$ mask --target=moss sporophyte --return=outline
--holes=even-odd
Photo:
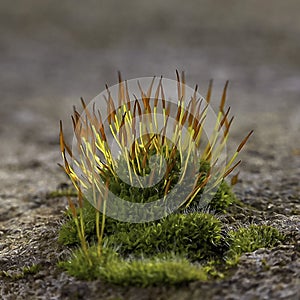
[[[63,168],[77,191],[77,199],[68,195],[69,208],[67,212],[69,219],[61,228],[59,240],[67,246],[80,245],[69,261],[60,263],[71,275],[86,279],[100,278],[106,281],[123,285],[134,284],[144,286],[156,284],[172,284],[223,276],[223,272],[245,251],[274,246],[283,238],[275,228],[255,226],[227,232],[218,215],[223,214],[232,205],[241,205],[224,179],[241,163],[237,159],[239,153],[251,135],[252,131],[241,141],[233,155],[227,157],[226,147],[233,118],[229,116],[230,108],[226,109],[225,104],[228,81],[225,85],[217,114],[210,107],[212,85],[211,81],[205,99],[199,94],[197,85],[193,90],[186,85],[184,73],[180,74],[176,71],[176,81],[156,77],[122,81],[120,73],[118,85],[108,87],[88,105],[82,100],[83,113],[79,113],[75,108],[72,118],[74,133],[72,148],[67,145],[60,123],[60,147],[63,159]],[[236,175],[231,182],[236,183]]]

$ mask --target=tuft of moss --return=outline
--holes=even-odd
[[[150,256],[160,252],[174,251],[187,257],[192,260],[198,260],[222,254],[225,246],[222,231],[222,222],[211,214],[200,212],[195,212],[187,214],[174,213],[160,220],[141,224],[122,222],[109,218],[106,219],[105,234],[104,242],[113,247],[118,247],[118,251],[123,255],[139,255]],[[86,238],[91,242],[96,241],[96,225],[94,209],[91,204],[86,203],[83,212],[83,217],[85,221],[85,230]],[[68,245],[78,244],[79,240],[74,220],[72,218],[62,226],[59,235],[59,242]]]
[[[230,246],[229,250],[226,254],[227,258],[227,265],[235,265],[239,262],[239,258],[243,253],[252,252],[260,248],[271,248],[277,245],[284,240],[284,235],[279,232],[276,228],[270,226],[264,225],[251,225],[248,227],[242,227],[235,231],[233,230],[229,231],[228,234],[227,240]]]
[[[156,285],[160,284],[171,285],[179,283],[185,283],[198,280],[202,281],[207,280],[206,274],[200,266],[191,264],[186,258],[176,255],[168,253],[163,256],[144,259],[122,259],[119,254],[110,248],[103,247],[103,252],[100,258],[97,255],[97,251],[95,247],[90,247],[88,251],[92,263],[89,263],[83,251],[79,250],[75,251],[71,259],[66,262],[60,262],[60,266],[66,269],[69,274],[85,280],[91,280],[100,278],[108,282],[124,286],[128,286],[133,285],[145,287],[151,285]]]
[[[196,212],[186,213],[174,213],[160,220],[147,223],[134,223],[122,222],[107,217],[106,221],[103,254],[99,257],[96,253],[96,246],[88,247],[88,255],[81,250],[77,250],[69,261],[59,263],[69,274],[79,278],[91,280],[98,278],[121,285],[138,285],[143,286],[161,284],[171,284],[193,280],[213,278],[224,278],[230,268],[238,264],[240,256],[244,253],[254,251],[260,248],[271,248],[283,241],[285,237],[274,227],[263,225],[253,225],[226,232],[223,222],[210,213]],[[84,226],[86,237],[90,245],[96,244],[96,230],[95,209],[89,202],[85,202],[83,212]],[[76,245],[80,244],[74,220],[70,215],[70,220],[64,224],[60,231],[59,241],[67,245]],[[178,275],[176,267],[184,273]],[[188,273],[188,269],[193,270],[194,266],[196,271]],[[201,273],[198,266],[201,262]],[[168,253],[173,253],[171,257]]]
[[[224,180],[220,185],[212,200],[206,207],[210,210],[214,211],[217,213],[225,213],[227,208],[232,204],[239,203],[230,186]],[[67,212],[68,221],[63,224],[59,234],[59,242],[65,245],[73,245],[79,242],[76,226],[73,218],[70,212]],[[96,225],[95,208],[86,200],[83,207],[83,218],[86,238],[93,241],[96,237]],[[119,232],[121,228],[129,231],[135,228],[142,230],[146,225],[146,228],[149,224],[143,225],[122,223],[106,216],[106,221],[105,230],[108,235],[115,232]],[[135,189],[129,188],[127,193],[131,194],[127,199],[135,198],[136,203],[139,198],[143,202],[144,197],[151,197],[146,201],[155,201],[157,196],[153,187],[153,191],[149,190],[147,195],[145,190],[142,192],[132,192]],[[201,195],[200,195],[194,199],[187,211],[188,215],[192,212],[199,212],[199,203]],[[167,221],[174,217],[167,218],[165,219],[167,224],[171,224]],[[182,213],[185,211],[179,208],[178,213]],[[200,212],[207,209],[204,207],[200,208]],[[119,192],[124,195],[123,187]],[[156,222],[149,223],[158,226]],[[208,218],[207,214],[203,222]],[[198,218],[194,214],[193,217]]]
[[[212,256],[216,256],[222,247],[223,241],[221,232],[222,228],[221,222],[212,215],[205,213],[192,213],[190,214],[172,214],[159,221],[148,224],[124,224],[120,226],[119,230],[115,233],[106,237],[106,241],[110,246],[118,247],[118,251],[125,256],[130,254],[137,255],[151,256],[157,254],[155,253],[174,251],[175,253],[183,255],[194,261],[203,259]]]
[[[253,130],[241,141],[235,152],[227,161],[226,165],[217,172],[213,171],[225,147],[233,118],[229,118],[229,109],[225,110],[225,104],[228,82],[226,83],[220,103],[217,119],[212,135],[204,139],[202,135],[210,101],[212,84],[210,84],[205,105],[202,105],[202,97],[197,97],[197,87],[190,99],[185,99],[185,76],[176,72],[178,100],[177,106],[166,102],[162,79],[155,83],[155,78],[150,82],[147,91],[143,91],[139,83],[142,102],[131,98],[127,83],[122,81],[119,73],[118,100],[118,107],[111,96],[112,94],[107,86],[107,108],[109,128],[105,128],[100,111],[96,111],[95,106],[90,110],[82,99],[82,104],[84,111],[81,115],[75,108],[72,118],[78,153],[77,157],[65,142],[62,125],[60,122],[60,148],[64,163],[63,168],[78,192],[77,202],[70,198],[70,194],[58,191],[49,197],[68,196],[69,208],[67,215],[69,219],[62,227],[59,234],[59,241],[66,245],[81,245],[81,249],[73,252],[71,260],[59,263],[70,274],[79,278],[91,280],[99,278],[115,284],[144,286],[162,284],[173,284],[213,278],[222,278],[230,265],[236,264],[242,253],[256,250],[261,247],[271,247],[281,241],[281,236],[277,230],[271,227],[254,225],[234,231],[225,232],[227,227],[213,213],[225,213],[232,204],[240,204],[224,179],[238,166],[241,161],[235,162],[238,155],[251,135]],[[99,208],[108,205],[106,196],[108,191],[132,205],[132,210],[126,211],[119,207],[115,210],[118,217],[125,215],[127,222],[121,222],[100,212]],[[151,203],[164,198],[165,217],[159,220],[155,219],[155,210],[135,211],[136,203]],[[119,147],[120,154],[117,158],[113,156],[106,136],[109,132]],[[170,128],[168,124],[169,116],[175,114],[177,123],[171,139],[166,134]],[[181,201],[177,211],[169,208],[172,201],[170,191]],[[149,128],[156,128],[159,114],[163,117],[160,132],[149,132]],[[85,195],[92,200],[98,210],[83,198],[82,187],[86,187]],[[134,183],[134,174],[143,178],[137,187]],[[148,223],[136,224],[137,217],[141,220],[157,220]],[[140,136],[136,139],[136,129],[138,125]],[[160,178],[160,182],[153,182],[154,178]],[[203,144],[203,151],[197,148]]]

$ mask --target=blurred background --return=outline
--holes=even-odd
[[[132,0],[122,1],[90,0],[86,1],[36,0],[10,1],[0,0],[0,139],[0,161],[4,164],[23,162],[34,159],[41,160],[59,161],[58,134],[59,119],[63,119],[67,136],[71,137],[71,126],[70,115],[74,104],[78,105],[81,96],[88,102],[103,90],[105,84],[111,85],[117,83],[117,71],[120,70],[126,79],[145,76],[161,75],[175,80],[175,69],[185,70],[188,85],[193,86],[198,82],[201,94],[205,95],[209,79],[213,78],[215,83],[214,97],[218,102],[225,80],[230,79],[229,102],[236,117],[233,135],[241,139],[251,128],[256,130],[252,151],[259,151],[264,146],[281,151],[281,145],[291,145],[291,151],[297,149],[300,124],[300,21],[299,16],[300,4],[299,0],[268,0],[264,1],[214,0],[181,1],[177,0],[151,1]],[[275,144],[279,136],[284,140],[280,145]]]

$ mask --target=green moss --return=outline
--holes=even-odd
[[[170,284],[206,278],[224,278],[230,268],[236,265],[242,253],[254,251],[261,247],[270,248],[283,241],[284,237],[274,227],[253,225],[225,232],[223,222],[210,213],[196,212],[185,214],[176,212],[160,220],[139,224],[122,222],[106,217],[104,244],[104,253],[100,258],[96,254],[95,247],[88,248],[91,264],[82,250],[75,251],[70,261],[59,264],[71,275],[84,279],[91,279],[101,278],[110,282],[122,285],[139,285],[144,286],[156,284]],[[84,202],[83,217],[86,237],[90,245],[96,244],[95,209],[89,202]],[[59,241],[67,245],[79,244],[78,236],[74,222],[71,217],[60,230]],[[176,267],[181,269],[183,273],[178,274]],[[200,270],[198,263],[202,265]],[[168,253],[173,253],[171,257]]]
[[[97,255],[95,248],[89,248],[89,255],[92,263],[90,264],[81,250],[75,251],[73,256],[69,262],[61,262],[60,266],[66,268],[69,274],[81,279],[88,280],[100,278],[108,282],[124,286],[136,285],[145,287],[145,286],[161,284],[173,284],[189,282],[197,280],[206,280],[207,276],[200,266],[191,264],[186,258],[172,254],[166,254],[163,256],[144,259],[123,259],[114,251],[110,248],[103,248],[103,253],[100,259]]]
[[[221,212],[225,213],[227,208],[231,205],[239,203],[238,199],[237,199],[232,190],[225,180],[223,180],[220,185],[216,193],[210,203],[208,204],[209,208],[217,212]]]
[[[231,188],[224,180],[220,185],[212,200],[201,210],[206,210],[206,207],[217,213],[221,212],[224,213],[229,206],[235,203],[239,203],[231,189]],[[160,197],[154,189],[144,189],[144,191],[138,191],[132,188],[125,188],[125,183],[117,186],[121,187],[120,194],[129,202],[131,198],[135,198],[135,201],[147,202],[154,201]],[[78,243],[78,237],[75,223],[70,213],[66,213],[69,219],[62,227],[59,234],[59,240],[62,244],[71,245]],[[94,240],[96,230],[95,223],[96,223],[95,216],[95,208],[87,201],[85,201],[83,211],[83,216],[85,227],[85,232],[87,240]],[[129,231],[135,228],[139,229],[135,231],[141,230],[144,226],[136,226],[135,224],[127,225],[121,223],[111,218],[106,218],[106,233],[120,232],[120,228],[124,228]],[[187,212],[195,212],[199,211],[200,194],[192,203]],[[179,208],[178,213],[183,213],[184,210],[180,209]],[[202,168],[208,168],[204,163]],[[124,195],[126,190],[129,195]],[[143,198],[149,197],[147,201]],[[166,218],[167,222],[170,219]]]
[[[157,89],[154,102],[143,95],[151,93],[153,80],[146,94],[141,89],[142,102],[135,101],[134,105],[122,105],[109,114],[109,129],[120,148],[120,155],[115,159],[107,142],[105,130],[100,116],[94,111],[82,118],[78,112],[74,110],[73,120],[76,124],[75,134],[77,138],[79,154],[78,158],[73,155],[65,142],[61,122],[60,131],[60,146],[63,158],[65,171],[76,187],[87,187],[83,194],[93,193],[94,202],[105,199],[106,191],[100,188],[99,176],[114,195],[128,202],[129,210],[119,207],[114,210],[119,218],[124,216],[128,222],[120,222],[112,218],[104,216],[86,201],[77,212],[76,205],[82,204],[82,194],[78,195],[78,202],[69,200],[70,211],[65,215],[68,219],[61,229],[59,235],[59,242],[69,246],[81,246],[81,250],[74,251],[73,255],[69,261],[60,263],[70,274],[79,278],[91,280],[99,278],[106,281],[124,286],[133,285],[144,286],[162,284],[174,284],[211,278],[223,278],[230,267],[237,264],[242,253],[253,251],[261,247],[272,247],[282,240],[282,235],[272,227],[255,225],[228,232],[228,221],[236,227],[235,212],[242,212],[238,217],[240,222],[245,210],[224,179],[232,172],[239,163],[235,163],[237,156],[251,135],[253,130],[242,140],[232,158],[228,157],[226,165],[215,172],[213,167],[220,162],[227,140],[232,119],[228,118],[229,108],[225,114],[226,83],[220,103],[217,120],[211,136],[202,140],[203,124],[208,111],[201,98],[197,99],[196,91],[184,112],[185,100],[183,95],[184,73],[181,79],[177,71],[178,99],[176,118],[177,122],[172,141],[166,137],[169,116],[173,111],[173,107],[166,105],[161,81]],[[133,223],[137,218],[154,220],[156,215],[152,209],[135,210],[135,203],[150,203],[171,195],[170,190],[182,204],[174,211],[171,207],[175,200],[170,197],[166,197],[164,205],[165,212],[173,211],[160,220],[140,224]],[[157,120],[146,117],[148,112],[162,114],[164,119],[160,133],[151,132]],[[60,190],[49,193],[48,197],[76,196],[71,190]],[[137,187],[133,182],[132,173],[144,177]],[[125,98],[123,82],[119,82],[119,100]],[[114,105],[109,92],[108,110]],[[142,135],[136,138],[136,125]],[[82,101],[83,108],[86,113],[86,104]],[[186,126],[188,136],[182,129]],[[252,212],[250,207],[247,213]]]
[[[222,223],[211,214],[196,212],[195,213],[185,214],[174,213],[161,220],[141,224],[121,222],[108,218],[106,221],[104,242],[114,247],[118,246],[119,252],[123,255],[129,255],[129,254],[150,256],[158,252],[174,251],[177,253],[183,254],[190,259],[197,260],[221,254],[225,246],[222,234]],[[60,231],[59,237],[59,241],[66,245],[70,245],[79,243],[75,222],[71,219],[63,225]],[[86,238],[91,242],[96,241],[95,216],[94,209],[90,204],[86,203],[84,212],[85,228]]]
[[[20,270],[14,270],[4,271],[0,271],[0,277],[4,277],[9,278],[13,280],[18,280],[23,278],[27,275],[32,275],[38,273],[40,269],[40,265],[36,264],[34,264],[30,266],[25,266]]]
[[[136,285],[143,286],[161,284],[170,284],[215,278],[224,278],[230,269],[237,264],[242,253],[254,251],[262,247],[272,247],[281,241],[283,237],[274,227],[253,225],[226,232],[223,223],[211,213],[205,213],[199,209],[199,201],[203,201],[200,192],[187,210],[179,209],[175,212],[162,219],[146,223],[139,223],[121,222],[106,216],[104,237],[103,242],[105,246],[101,257],[96,254],[96,247],[87,248],[89,259],[82,250],[77,250],[69,261],[60,264],[69,274],[79,278],[91,280],[101,278],[109,282],[121,285]],[[219,213],[225,212],[231,204],[241,204],[227,183],[223,180],[211,201],[202,209]],[[90,246],[97,243],[96,228],[96,210],[88,201],[84,201],[82,213],[78,218],[83,218],[85,237]],[[134,198],[143,202],[156,200],[154,193],[151,189],[140,191],[122,184],[111,184],[111,189],[129,199]],[[61,229],[59,235],[59,242],[68,245],[80,245],[75,221],[71,213],[67,211],[66,215],[68,219]],[[209,168],[209,164],[202,164],[203,172]]]
[[[208,208],[208,209],[217,213],[226,213],[228,207],[234,204],[240,204],[240,202],[236,197],[233,192],[231,187],[224,179],[220,184],[217,190],[210,193],[203,199],[202,196],[202,191],[196,196],[194,200],[190,206],[188,210],[191,211],[199,210],[198,207],[203,210],[204,209]],[[201,203],[206,203],[203,208],[203,205]]]
[[[222,279],[224,278],[226,274],[225,273],[224,264],[222,260],[223,259],[214,259],[207,261],[203,266],[203,270],[207,275],[209,279]]]
[[[250,226],[245,228],[244,227],[240,228],[236,231],[232,230],[228,232],[227,240],[230,246],[229,250],[226,254],[227,258],[227,265],[235,265],[238,263],[240,255],[247,252],[252,252],[260,248],[271,248],[277,245],[284,240],[284,236],[275,228],[270,226],[262,225],[261,226],[255,225]]]
[[[208,214],[195,213],[190,215],[171,215],[162,222],[150,225],[139,224],[130,231],[122,231],[116,234],[108,236],[105,241],[102,256],[97,256],[96,247],[88,248],[89,261],[82,250],[76,250],[69,261],[60,263],[60,266],[67,270],[69,274],[81,279],[90,280],[99,278],[112,283],[125,286],[134,285],[141,286],[175,284],[188,282],[196,280],[204,281],[212,279],[223,279],[230,269],[238,263],[241,255],[246,252],[252,252],[260,248],[271,248],[283,241],[284,237],[277,229],[269,226],[252,225],[246,228],[240,228],[235,231],[231,230],[222,237],[221,230],[221,222]],[[124,225],[123,229],[130,224]]]
[[[34,274],[38,273],[40,269],[40,265],[36,264],[32,264],[34,265],[28,266],[23,268],[23,271],[24,275],[29,274]]]
[[[106,133],[99,111],[99,120],[96,111],[91,112],[82,118],[74,108],[73,120],[76,124],[75,134],[77,138],[79,154],[78,158],[72,154],[65,141],[61,122],[60,131],[60,146],[64,163],[64,170],[78,190],[80,186],[88,188],[83,192],[89,198],[104,205],[106,192],[100,186],[100,178],[115,196],[128,202],[129,210],[119,205],[116,210],[115,218],[126,217],[126,223],[104,216],[86,201],[77,212],[76,205],[82,204],[82,194],[78,195],[78,202],[69,201],[70,211],[66,213],[68,219],[61,229],[58,240],[65,245],[81,245],[81,250],[75,251],[70,261],[59,264],[71,274],[82,279],[94,279],[98,278],[121,285],[137,285],[172,284],[210,278],[222,278],[224,274],[222,268],[226,270],[225,256],[232,260],[237,259],[244,251],[251,251],[261,246],[272,246],[273,241],[280,239],[272,230],[253,228],[226,233],[228,226],[215,216],[229,211],[231,204],[240,204],[224,179],[232,172],[239,163],[235,163],[236,157],[247,141],[253,130],[242,140],[233,156],[228,158],[227,164],[216,172],[213,167],[220,163],[227,140],[232,119],[228,118],[229,108],[226,113],[224,107],[226,98],[227,82],[222,96],[215,126],[210,136],[202,139],[204,121],[208,113],[207,106],[202,104],[203,98],[196,96],[197,88],[185,111],[184,83],[184,73],[181,79],[177,71],[178,98],[175,131],[170,140],[164,135],[169,132],[168,121],[174,107],[166,103],[161,80],[153,99],[151,95],[153,80],[146,94],[141,90],[142,102],[135,101],[133,105],[126,105],[122,102],[129,93],[120,81],[119,94],[122,104],[109,115],[109,128],[112,136],[120,147],[120,155],[114,158],[107,142]],[[155,209],[137,210],[135,203],[152,203],[160,199],[164,199],[165,218],[142,224],[133,223],[138,217],[142,220],[156,220]],[[164,119],[160,132],[153,132],[153,127],[157,127],[157,119],[147,118],[148,111],[152,114],[162,114]],[[48,197],[71,196],[67,191],[54,191]],[[174,212],[173,205],[175,199],[170,199],[173,193],[181,204]],[[143,177],[138,186],[134,185],[133,174]],[[115,106],[109,91],[108,111]],[[136,126],[139,126],[140,137],[136,138]],[[82,100],[83,109],[87,113],[86,104]],[[212,91],[210,85],[208,95]]]
[[[61,244],[68,245],[74,245],[78,243],[80,243],[75,222],[70,211],[69,210],[66,212],[66,216],[67,220],[62,226],[60,230],[58,240]],[[87,201],[85,201],[84,204],[83,213],[84,227],[85,231],[85,235],[88,240],[93,240],[96,233],[96,225],[95,208]]]
[[[119,252],[125,255],[133,254],[134,255],[145,255],[150,257],[158,252],[165,252],[174,251],[187,257],[192,260],[198,260],[219,254],[218,252],[222,249],[223,242],[221,233],[222,227],[221,222],[212,215],[204,213],[194,213],[190,214],[172,214],[162,220],[148,224],[130,224],[126,223],[114,234],[106,236],[106,241],[109,245],[118,246]]]

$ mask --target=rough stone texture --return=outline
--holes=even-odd
[[[136,1],[86,1],[79,4],[72,1],[45,0],[11,1],[0,1],[0,104],[0,269],[9,276],[1,276],[0,297],[4,299],[238,299],[299,299],[300,295],[300,195],[300,141],[299,137],[300,125],[300,44],[299,1],[210,1]],[[240,199],[258,209],[238,212],[235,217],[239,223],[265,223],[275,226],[290,237],[290,242],[270,250],[260,249],[253,253],[243,255],[240,263],[229,278],[214,283],[194,283],[184,287],[122,288],[100,283],[76,281],[56,267],[57,261],[68,256],[69,250],[57,244],[57,234],[66,203],[61,199],[47,199],[45,195],[67,180],[56,164],[60,159],[58,143],[58,121],[63,119],[69,140],[71,136],[71,124],[69,117],[73,104],[78,105],[80,95],[88,101],[102,91],[105,83],[115,84],[117,70],[121,70],[126,78],[157,75],[173,78],[175,68],[186,70],[188,84],[192,86],[197,82],[204,95],[209,78],[215,78],[214,99],[218,99],[226,79],[230,79],[229,102],[236,117],[229,149],[233,150],[243,136],[252,128],[256,131],[241,156],[244,161],[239,178],[241,182],[235,188]],[[23,267],[35,263],[41,266],[36,274],[16,280],[9,277],[20,273]]]

